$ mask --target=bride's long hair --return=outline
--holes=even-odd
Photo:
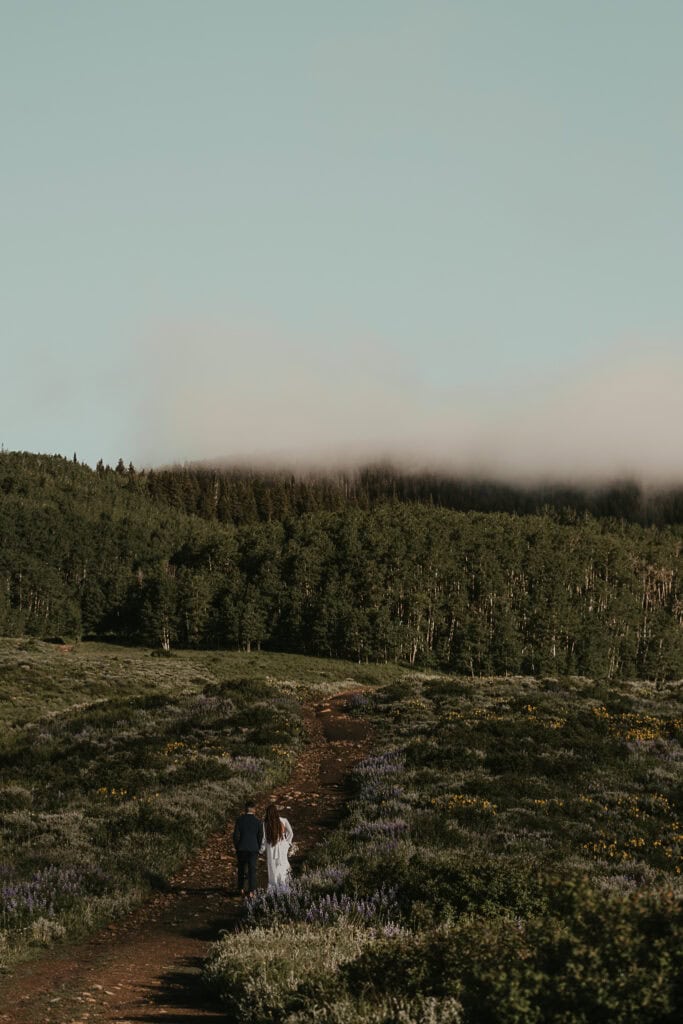
[[[279,813],[276,804],[272,803],[266,809],[264,821],[266,839],[269,845],[274,846],[284,837],[285,828],[280,819]]]

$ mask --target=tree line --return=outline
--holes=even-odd
[[[288,475],[179,469],[140,473],[131,466],[93,469],[64,458],[0,452],[0,634],[91,636],[170,649],[175,646],[272,649],[373,661],[395,661],[471,674],[561,674],[668,679],[683,676],[683,591],[680,575],[683,529],[677,525],[645,527],[624,517],[601,518],[569,508],[522,514],[505,511],[458,510],[405,497],[397,486],[344,488],[341,478],[299,479]]]
[[[307,474],[239,467],[218,467],[196,464],[158,469],[147,474],[148,493],[176,508],[211,519],[238,524],[315,511],[333,511],[352,506],[369,510],[390,501],[417,503],[458,511],[505,512],[517,515],[551,514],[570,522],[586,513],[596,518],[621,519],[643,525],[683,525],[683,487],[653,488],[628,479],[591,486],[553,482],[524,485],[475,477],[457,477],[430,472],[405,472],[388,465],[373,465],[347,471],[340,470]],[[125,472],[121,459],[117,471]]]

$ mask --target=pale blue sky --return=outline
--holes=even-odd
[[[5,447],[139,461],[289,451],[408,447],[472,456],[494,453],[520,415],[528,430],[517,442],[534,449],[533,437],[549,436],[553,405],[595,402],[594,381],[625,354],[631,381],[647,361],[652,372],[648,410],[662,404],[658,388],[681,371],[683,243],[683,5],[677,0],[419,0],[298,0],[245,3],[228,0],[0,0],[2,387],[0,438]],[[633,409],[617,404],[611,414],[626,421],[604,458],[618,461]],[[666,421],[651,440],[657,450],[681,421]]]

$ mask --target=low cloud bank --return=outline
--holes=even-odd
[[[162,332],[142,348],[143,377],[151,383],[139,409],[137,461],[146,464],[207,460],[277,465],[303,469],[387,460],[408,470],[429,469],[532,483],[536,479],[591,482],[628,477],[659,485],[683,482],[683,358],[671,346],[622,348],[571,373],[512,387],[492,376],[490,384],[467,389],[461,381],[444,380],[438,390],[425,384],[416,368],[379,344],[341,348],[334,354],[321,354],[309,343],[280,345],[265,336],[203,328]]]

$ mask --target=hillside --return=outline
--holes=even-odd
[[[645,526],[626,517],[597,517],[568,505],[562,511],[532,503],[533,512],[497,510],[451,509],[431,491],[389,476],[347,481],[323,476],[306,480],[279,475],[181,470],[141,473],[126,467],[92,469],[64,458],[2,452],[0,462],[0,634],[95,638],[166,648],[266,649],[379,662],[393,661],[470,674],[582,675],[666,679],[683,676],[683,591],[680,574],[683,526]]]
[[[12,1024],[227,1019],[247,1024],[297,1024],[314,1019],[330,1024],[483,1024],[560,1020],[569,1024],[679,1021],[683,960],[681,892],[681,694],[679,685],[586,680],[473,679],[269,653],[183,651],[171,659],[152,658],[143,649],[86,643],[70,648],[29,639],[0,641],[0,829],[4,852],[0,872],[0,1019]],[[239,901],[226,826],[246,795],[257,795],[260,810],[272,799],[287,812],[298,842],[292,886]]]

